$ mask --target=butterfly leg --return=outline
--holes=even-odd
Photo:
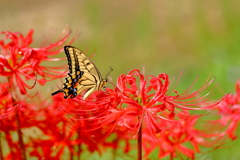
[[[51,94],[53,96],[63,91],[61,90],[59,90]]]

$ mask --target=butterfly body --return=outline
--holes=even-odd
[[[63,92],[64,94],[64,98],[73,98],[80,94],[82,92],[86,90],[85,95],[84,93],[83,99],[85,99],[89,96],[94,92],[101,89],[107,82],[107,78],[103,79],[99,71],[96,67],[94,63],[80,50],[74,47],[70,46],[65,46],[64,48],[66,56],[68,61],[69,71],[68,75],[65,79],[65,84],[64,82],[63,88],[51,94],[54,95]]]

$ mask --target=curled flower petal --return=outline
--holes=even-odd
[[[47,80],[47,78],[55,78],[59,73],[55,71],[56,67],[52,70],[51,67],[47,67],[42,65],[42,61],[55,61],[56,59],[49,58],[50,55],[55,55],[61,52],[63,49],[62,45],[66,42],[70,35],[70,31],[64,33],[60,39],[56,42],[44,47],[39,48],[35,48],[29,47],[33,41],[32,37],[35,30],[31,29],[26,36],[18,32],[4,31],[0,33],[4,36],[2,40],[0,40],[0,49],[1,53],[0,58],[0,75],[9,78],[11,83],[15,81],[18,84],[14,85],[10,84],[10,86],[14,86],[14,87],[18,86],[21,94],[27,94],[27,89],[33,88],[26,84],[23,78],[24,76],[28,80],[35,80],[43,85]],[[37,75],[39,79],[36,79]]]

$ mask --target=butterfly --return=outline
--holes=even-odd
[[[86,56],[84,52],[74,47],[70,46],[65,46],[64,49],[65,53],[67,57],[69,69],[69,73],[65,79],[65,84],[64,82],[63,88],[51,94],[52,96],[62,92],[64,93],[64,98],[73,98],[80,94],[82,92],[86,90],[85,94],[83,96],[83,100],[90,96],[92,93],[103,88],[108,81],[107,76],[111,73],[113,69],[110,67],[110,69],[106,77],[107,78],[102,78],[102,77],[99,71],[93,62]]]

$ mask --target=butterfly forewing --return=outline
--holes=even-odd
[[[69,73],[72,74],[77,74],[78,71],[79,73],[80,69],[78,55],[82,53],[80,53],[82,51],[78,50],[81,51],[79,52],[76,52],[73,47],[69,46],[65,46],[64,48],[66,56],[67,56],[69,69]]]
[[[92,61],[80,50],[76,48],[72,47],[68,47],[69,50],[73,50],[74,54],[75,52],[78,58],[80,69],[80,71],[83,71],[85,73],[90,73],[98,78],[98,80],[101,80],[102,78],[100,73]]]

